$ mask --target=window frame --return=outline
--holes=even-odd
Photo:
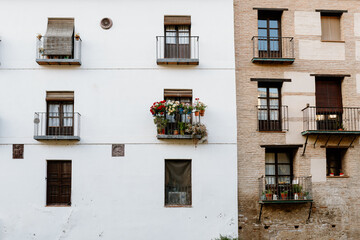
[[[326,176],[329,177],[330,177],[330,169],[335,167],[331,167],[329,165],[330,159],[329,159],[331,154],[331,156],[336,156],[337,159],[335,160],[337,165],[335,168],[336,172],[335,174],[334,172],[334,177],[340,177],[340,172],[344,173],[343,169],[344,161],[344,157],[346,153],[347,149],[345,148],[326,148]]]
[[[66,135],[73,136],[74,134],[74,100],[47,100],[46,125],[46,134],[49,135],[64,135],[64,134],[61,133],[68,133]],[[52,105],[53,104],[58,104],[59,108],[58,117],[50,116],[50,105]],[[65,117],[64,111],[63,110],[63,106],[65,105],[72,105],[72,112],[71,117]],[[49,126],[50,118],[57,118],[59,122],[59,126]],[[72,125],[73,126],[65,126],[64,123],[65,119],[71,119]],[[50,128],[58,128],[58,132],[61,134],[56,134],[56,130],[53,134]],[[70,131],[64,131],[67,127]]]
[[[320,15],[321,33],[321,41],[324,42],[345,42],[343,41],[342,30],[342,12],[321,12]],[[325,19],[326,18],[337,18],[339,23],[339,34],[338,39],[332,39],[329,37],[330,39],[325,38],[324,32],[325,30],[323,26]],[[328,34],[328,36],[331,36],[331,30]]]

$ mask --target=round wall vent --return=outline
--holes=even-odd
[[[110,29],[112,27],[113,23],[111,19],[109,18],[103,18],[100,23],[100,26],[104,29]]]

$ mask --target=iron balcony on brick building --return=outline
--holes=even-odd
[[[73,140],[80,141],[80,114],[76,112],[36,112],[34,116],[34,140]]]
[[[282,105],[283,106],[275,105],[258,105],[257,107],[256,105],[258,121],[258,126],[257,130],[260,131],[288,131],[289,129],[288,116],[288,106]]]
[[[159,65],[163,64],[192,65],[199,65],[199,36],[156,36],[156,48],[157,64]]]
[[[279,37],[259,36],[255,36],[252,38],[253,46],[253,55],[252,62],[257,63],[265,62],[272,63],[292,63],[295,61],[294,48],[294,41],[293,37]]]

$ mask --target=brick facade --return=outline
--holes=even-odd
[[[249,0],[234,0],[237,98],[238,140],[238,193],[239,215],[239,239],[360,239],[360,149],[359,138],[347,149],[342,163],[343,171],[349,178],[334,178],[324,177],[325,181],[315,181],[313,175],[313,203],[310,221],[307,222],[310,204],[289,204],[265,205],[262,212],[261,223],[257,222],[260,211],[258,178],[265,174],[265,150],[259,145],[282,144],[305,144],[306,137],[301,135],[303,128],[302,110],[308,104],[315,105],[315,77],[309,74],[351,74],[341,82],[343,107],[360,107],[359,76],[360,72],[358,43],[360,37],[358,33],[360,8],[360,1],[340,1],[318,0],[291,1],[277,0],[271,1]],[[281,25],[282,37],[294,37],[295,60],[293,64],[267,63],[252,63],[253,51],[251,38],[258,35],[258,11],[252,8],[286,8],[281,17]],[[251,78],[290,78],[292,82],[284,82],[282,88],[282,98],[289,108],[289,131],[281,132],[257,132],[257,81],[250,81]],[[327,135],[320,137],[314,147],[315,136],[310,136],[305,155],[301,156],[305,148],[299,147],[293,160],[293,176],[308,176],[317,169],[311,169],[312,161],[319,159],[326,159],[326,147]],[[348,10],[341,17],[342,42],[330,43],[322,42],[319,24],[320,13],[316,12],[317,9],[338,10]],[[352,138],[346,137],[339,144],[340,136],[332,136],[327,145],[332,147],[336,146],[345,147],[350,145]]]

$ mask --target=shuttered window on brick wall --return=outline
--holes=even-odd
[[[47,205],[71,205],[71,184],[72,166],[71,161],[47,161]]]
[[[322,12],[321,19],[322,39],[324,41],[339,41],[341,40],[341,36],[340,17],[342,16],[338,15],[331,15],[323,14]]]
[[[48,18],[48,22],[47,29],[46,33],[44,37],[44,54],[51,56],[73,56],[74,30],[74,18]]]
[[[341,79],[343,78],[318,78],[320,77],[316,78],[316,107],[319,108],[327,108],[325,107],[332,108],[342,108],[342,104],[341,83]]]

